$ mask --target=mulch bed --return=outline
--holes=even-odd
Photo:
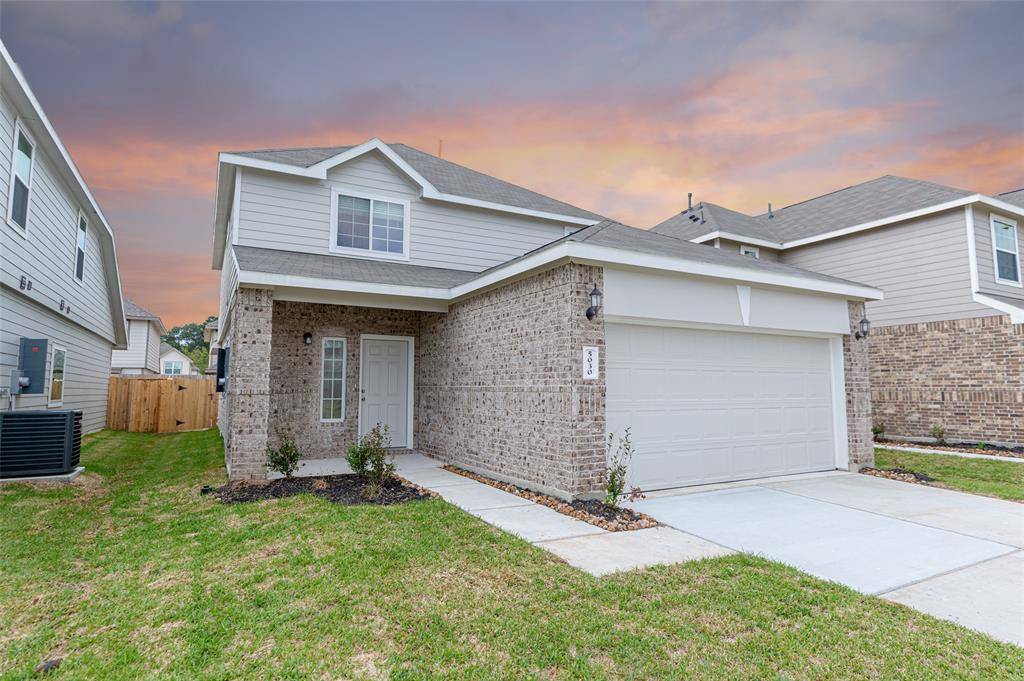
[[[231,482],[213,490],[212,494],[221,502],[230,504],[282,498],[307,493],[323,498],[333,503],[349,505],[365,504],[389,505],[430,498],[433,493],[396,476],[383,484],[380,496],[373,499],[366,498],[363,493],[365,482],[360,476],[351,474],[326,476],[285,478],[266,481],[241,481]]]
[[[451,465],[445,465],[444,469],[545,506],[563,514],[602,528],[609,531],[628,531],[654,527],[660,524],[653,518],[626,508],[612,508],[597,500],[576,500],[569,502],[544,494],[492,479]]]
[[[926,449],[933,449],[945,451],[992,455],[1010,458],[1024,458],[1024,447],[1018,447],[1012,448],[995,445],[986,445],[984,449],[968,445],[940,445],[928,442],[900,441],[883,439],[874,441],[877,446],[886,447],[910,447]]]
[[[934,482],[936,478],[914,471],[898,467],[890,469],[882,469],[866,467],[859,471],[864,474],[918,484],[928,484]]]

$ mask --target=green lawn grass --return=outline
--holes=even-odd
[[[202,485],[223,482],[222,452],[216,431],[152,436],[107,432],[88,439],[82,455],[87,471],[74,486],[44,489],[21,485],[0,487],[0,676],[26,678],[43,659],[62,655],[64,663],[46,678],[427,678],[860,678],[1015,677],[1024,666],[1024,651],[957,626],[814,578],[775,563],[748,556],[734,556],[596,579],[569,567],[552,556],[436,499],[390,507],[342,507],[308,495],[230,507],[197,493]]]
[[[881,449],[875,449],[876,468],[887,469],[899,467],[927,475],[935,479],[931,484],[951,489],[1016,501],[1024,501],[1024,463],[1013,461],[998,461],[937,454],[927,454]]]

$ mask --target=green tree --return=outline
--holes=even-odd
[[[162,336],[161,340],[191,357],[191,352],[200,348],[205,349],[208,357],[209,346],[204,340],[203,335],[205,324],[217,318],[210,315],[205,321],[189,323],[174,327]],[[200,369],[205,369],[203,365]]]

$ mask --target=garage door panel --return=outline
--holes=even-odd
[[[826,339],[632,325],[609,324],[606,328],[607,412],[609,430],[618,433],[630,425],[636,454],[631,467],[630,484],[652,489],[834,468],[831,395],[831,353]]]

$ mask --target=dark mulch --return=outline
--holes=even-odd
[[[368,504],[390,505],[432,497],[430,492],[398,478],[393,478],[383,484],[380,496],[376,498],[365,498],[364,493],[365,482],[361,477],[353,474],[279,479],[270,481],[252,482],[242,481],[232,482],[213,490],[213,495],[222,502],[231,504],[282,498],[304,493],[312,494],[338,504]]]
[[[448,464],[445,469],[548,507],[563,514],[583,521],[610,531],[625,531],[641,529],[657,526],[658,522],[650,516],[623,507],[610,507],[596,499],[566,501],[511,484],[495,480]]]
[[[1009,447],[999,445],[978,443],[973,445],[969,443],[964,443],[956,445],[942,444],[921,440],[891,440],[883,438],[876,438],[875,444],[882,447],[891,446],[915,447],[954,452],[962,452],[983,454],[1013,458],[1024,458],[1024,446]]]

